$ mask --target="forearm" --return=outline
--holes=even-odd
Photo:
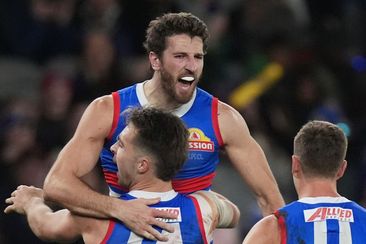
[[[39,238],[43,240],[51,240],[50,236],[48,236],[46,232],[47,228],[48,225],[53,224],[48,222],[50,220],[47,215],[51,214],[52,210],[46,205],[44,203],[43,198],[34,197],[29,200],[29,201],[24,209],[27,220],[30,227],[34,234]]]
[[[242,178],[252,191],[262,212],[263,216],[266,216],[272,213],[276,210],[284,205],[284,202],[275,179],[273,175],[263,151],[257,142],[252,138],[250,138],[247,144],[242,148],[229,148],[229,155],[230,159]]]
[[[79,215],[94,217],[99,218],[107,218],[114,217],[112,212],[114,204],[116,199],[99,193],[93,190],[86,184],[82,180],[75,176],[69,175],[65,177],[60,177],[54,174],[50,174],[46,179],[44,186],[44,196],[46,200],[54,202],[59,205],[68,209],[72,212]]]
[[[264,217],[271,214],[276,210],[284,205],[284,201],[279,190],[277,183],[273,175],[266,158],[262,150],[258,144],[253,139],[251,143],[252,152],[248,157],[248,161],[251,167],[252,175],[246,177],[249,186],[252,188],[256,198],[258,206],[259,206]],[[247,173],[241,172],[242,176]]]

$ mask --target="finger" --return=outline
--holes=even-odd
[[[160,227],[160,228],[165,230],[171,233],[173,233],[175,231],[174,226],[169,224],[165,222],[154,219],[154,221],[150,224],[152,225]]]
[[[144,238],[156,241],[157,240],[154,235],[150,234],[148,231],[144,231],[142,234],[142,235]]]
[[[5,214],[8,214],[14,211],[13,205],[9,205],[11,206],[7,206],[4,211]]]
[[[5,203],[9,204],[13,204],[13,199],[15,198],[11,197],[9,199],[8,197],[5,201]]]
[[[165,241],[163,242],[168,241],[168,236],[164,235],[157,230],[155,229],[151,226],[150,225],[145,233],[149,233],[148,234],[149,237],[145,237],[152,240],[154,240],[163,241]]]
[[[157,218],[174,219],[176,219],[178,216],[178,214],[174,212],[172,212],[156,209],[152,209],[153,216]]]
[[[15,197],[17,190],[16,190],[12,192],[11,195],[13,197]]]
[[[29,187],[25,185],[19,185],[17,188],[17,190],[20,190],[24,188],[25,188]]]

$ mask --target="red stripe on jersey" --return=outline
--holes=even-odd
[[[113,231],[115,224],[115,222],[111,220],[109,220],[109,224],[107,232],[101,243],[102,244],[106,244],[110,237]]]
[[[219,144],[219,146],[223,146],[223,142],[219,127],[218,118],[218,100],[215,96],[212,101],[212,113],[211,115],[213,124],[213,128],[215,132],[216,137]]]
[[[287,242],[287,232],[285,222],[284,216],[280,214],[280,212],[278,210],[273,214],[277,217],[279,226],[280,228],[280,237],[281,239],[280,243],[282,244],[286,244]]]
[[[111,172],[106,170],[103,170],[104,176],[105,179],[107,184],[112,186],[120,190],[122,190],[126,192],[128,192],[128,190],[127,188],[122,186],[118,184],[118,177],[116,173],[115,172]]]
[[[200,230],[202,237],[203,240],[205,244],[208,244],[205,231],[202,217],[202,213],[200,209],[200,207],[196,198],[190,195],[187,196],[191,199],[193,199],[192,200],[194,204],[198,220],[198,222]]]
[[[211,174],[200,177],[185,179],[173,179],[172,183],[174,190],[180,193],[189,193],[205,189],[211,186],[212,185],[212,181],[216,174],[215,172],[211,173]]]
[[[118,124],[120,112],[120,100],[118,92],[113,92],[112,95],[114,107],[113,118],[112,126],[110,132],[107,137],[108,140],[110,140],[116,129]]]

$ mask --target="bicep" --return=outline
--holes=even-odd
[[[238,171],[242,177],[256,193],[256,187],[263,186],[260,179],[272,179],[273,177],[263,151],[259,144],[254,139],[251,135],[244,119],[236,110],[225,104],[221,104],[219,108],[219,123],[220,129],[224,142],[226,152],[232,164]]]
[[[101,99],[93,101],[88,107],[84,113],[81,119],[73,137],[65,146],[60,153],[56,161],[51,170],[51,173],[67,174],[70,175],[70,173],[80,177],[90,172],[94,167],[98,159],[99,154],[103,146],[105,138],[106,138],[111,128],[113,116],[113,107],[111,98],[105,96],[105,100]]]

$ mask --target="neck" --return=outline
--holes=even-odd
[[[155,72],[152,78],[144,83],[143,89],[146,97],[149,103],[150,104],[154,107],[169,111],[172,110],[176,109],[182,105],[174,100],[171,96],[168,95],[164,89],[161,84],[161,80],[160,75],[156,72]]]
[[[173,189],[171,182],[172,181],[164,181],[157,178],[152,178],[154,179],[148,179],[141,181],[136,182],[129,187],[130,191],[135,190],[139,190],[151,192],[165,192],[169,191]]]
[[[328,179],[323,179],[313,178],[311,179],[307,179],[303,180],[306,182],[299,183],[298,190],[297,188],[299,198],[310,197],[318,197],[322,196],[333,197],[340,197],[340,195],[337,191],[337,189],[336,180]]]

